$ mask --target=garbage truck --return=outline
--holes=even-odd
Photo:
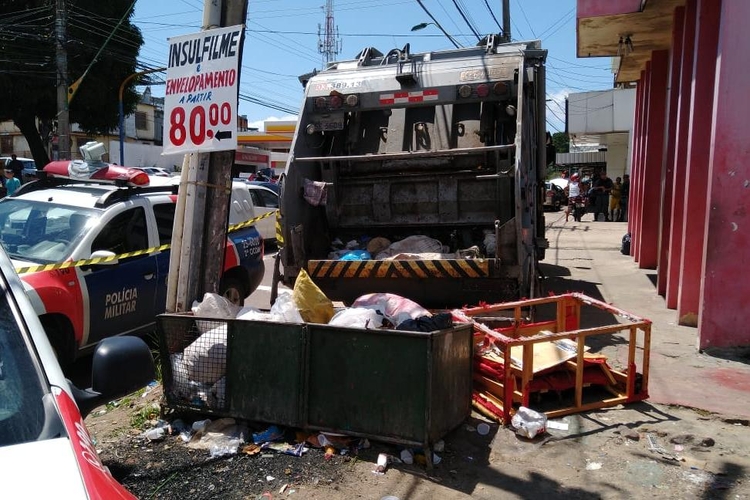
[[[546,140],[545,95],[545,53],[539,41],[502,43],[501,37],[490,35],[472,47],[412,54],[409,45],[383,53],[370,46],[353,59],[329,63],[325,69],[299,78],[306,89],[285,172],[281,177],[281,200],[278,222],[283,244],[276,258],[272,292],[272,301],[281,283],[291,288],[303,268],[330,299],[348,303],[366,293],[387,292],[407,297],[427,307],[448,307],[533,297],[540,294],[538,264],[547,249],[543,209]]]

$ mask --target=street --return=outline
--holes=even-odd
[[[276,493],[287,484],[282,498],[376,499],[391,495],[401,499],[526,498],[707,498],[750,499],[750,448],[748,388],[737,381],[750,380],[750,368],[746,361],[710,356],[695,351],[695,329],[675,325],[672,313],[654,295],[650,270],[639,270],[626,256],[619,254],[619,243],[627,223],[565,222],[563,213],[547,214],[547,226],[550,248],[541,268],[545,275],[544,293],[582,292],[653,320],[652,368],[649,386],[650,398],[645,402],[580,413],[556,419],[564,429],[548,429],[548,433],[531,441],[517,436],[512,429],[490,422],[491,433],[480,436],[476,427],[486,419],[475,413],[446,436],[440,463],[430,472],[421,465],[391,464],[384,475],[372,474],[379,452],[398,457],[400,448],[373,441],[372,448],[357,450],[356,460],[339,454],[326,461],[322,450],[313,448],[302,458],[270,454],[211,459],[207,451],[189,450],[176,436],[153,442],[140,437],[141,431],[129,428],[135,415],[141,415],[147,405],[158,402],[159,391],[131,402],[129,407],[108,410],[88,417],[86,423],[98,442],[105,463],[128,488],[142,498],[254,498],[266,492]],[[246,303],[268,309],[273,252],[266,254],[267,275],[262,287]],[[614,340],[601,345],[601,350],[614,360],[622,355],[623,344]],[[584,319],[595,324],[607,324],[613,318],[605,316]],[[736,376],[720,382],[714,374],[731,372]]]

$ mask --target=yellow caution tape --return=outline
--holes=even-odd
[[[283,246],[284,242],[283,233],[281,225],[281,220],[280,211],[278,210],[275,212],[276,216],[275,233],[277,245],[279,247]]]
[[[85,259],[40,265],[21,267],[15,269],[18,274],[32,273],[84,266],[89,265],[104,264],[122,259],[168,250],[172,246],[169,244],[159,246],[111,256],[91,259]],[[275,210],[241,223],[236,224],[229,226],[227,232],[229,233],[237,231],[253,225],[254,223],[279,212]]]

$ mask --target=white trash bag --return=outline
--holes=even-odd
[[[547,416],[543,414],[522,406],[521,406],[513,417],[512,416],[511,424],[516,430],[516,434],[531,439],[537,435],[546,431]]]
[[[335,314],[328,324],[334,326],[356,328],[377,329],[382,327],[384,317],[375,310],[368,308],[348,308],[340,311]]]

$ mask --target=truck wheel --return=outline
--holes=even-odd
[[[50,316],[40,318],[44,329],[57,358],[59,364],[62,369],[69,367],[75,359],[75,351],[76,347],[70,326],[60,319]]]
[[[222,279],[219,294],[234,304],[243,307],[245,298],[247,294],[244,284],[239,279],[233,278]]]

